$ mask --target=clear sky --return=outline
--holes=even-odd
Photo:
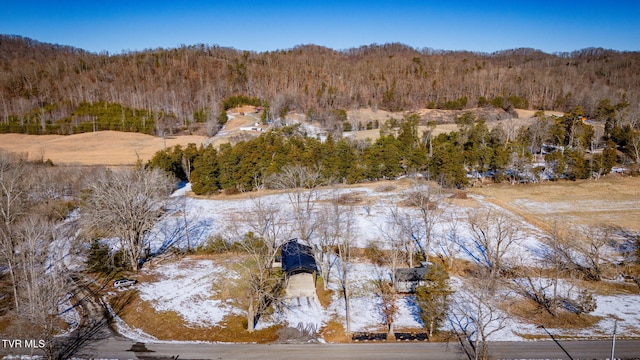
[[[158,48],[173,48],[181,45],[206,44],[255,51],[286,49],[303,44],[316,44],[338,50],[373,44],[399,42],[417,48],[487,52],[524,47],[539,49],[548,53],[570,51],[590,47],[640,51],[640,0],[540,0],[480,1],[456,0],[392,1],[383,0],[333,1],[278,0],[266,1],[99,0],[66,1],[0,0],[0,33],[24,36],[43,42],[72,46],[95,52],[107,51],[111,53]]]

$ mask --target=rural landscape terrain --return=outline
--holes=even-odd
[[[95,342],[125,338],[140,344],[323,344],[421,342],[450,344],[459,358],[491,358],[495,342],[618,340],[640,340],[640,54],[591,48],[557,55],[524,48],[489,54],[416,50],[397,43],[338,51],[311,45],[275,52],[258,53],[201,45],[108,55],[11,36],[0,36],[0,290],[0,335],[9,342],[0,351],[2,355],[37,354],[49,358],[86,357]]]

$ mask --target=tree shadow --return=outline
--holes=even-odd
[[[67,359],[72,357],[80,351],[84,349],[93,342],[110,338],[116,334],[112,326],[114,315],[118,315],[122,313],[126,306],[132,302],[135,298],[135,292],[131,291],[125,292],[118,296],[113,303],[107,304],[103,298],[103,295],[113,280],[115,276],[114,274],[102,279],[101,283],[89,282],[83,282],[80,277],[73,275],[72,279],[76,285],[73,294],[77,301],[75,306],[82,308],[83,317],[80,325],[74,332],[67,336],[57,338],[54,347],[54,354],[56,359]]]

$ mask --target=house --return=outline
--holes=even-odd
[[[301,299],[305,299],[302,303],[317,303],[319,305],[315,288],[317,273],[317,266],[311,247],[300,243],[297,239],[292,239],[283,244],[281,248],[281,256],[282,270],[285,275],[286,281],[285,298],[290,299],[290,306],[292,303],[300,305]]]
[[[240,127],[239,130],[242,131],[249,131],[258,132],[262,132],[263,130],[260,124],[258,123],[256,123],[252,126],[244,127]]]
[[[297,239],[292,239],[281,245],[281,253],[282,271],[288,276],[290,276],[301,273],[309,273],[315,275],[318,270],[313,252],[311,247],[300,243]]]
[[[423,263],[420,267],[414,268],[403,268],[395,269],[394,273],[394,277],[396,281],[397,290],[401,293],[414,293],[417,287],[425,284],[424,278],[428,271],[428,265]]]

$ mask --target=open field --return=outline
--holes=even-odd
[[[563,181],[521,185],[496,184],[470,189],[471,193],[482,195],[485,199],[510,210],[522,216],[534,225],[544,229],[551,222],[555,220],[562,221],[568,220],[580,224],[604,224],[626,228],[633,231],[640,231],[640,178],[634,177],[624,177],[612,175],[598,180]]]
[[[190,143],[201,144],[207,137],[192,135],[162,138],[138,133],[128,133],[112,131],[100,131],[66,136],[60,135],[44,135],[0,134],[0,149],[11,152],[20,153],[27,153],[30,160],[49,159],[55,164],[105,165],[114,166],[135,164],[138,159],[144,162],[148,161],[158,150],[180,144],[184,146]]]

